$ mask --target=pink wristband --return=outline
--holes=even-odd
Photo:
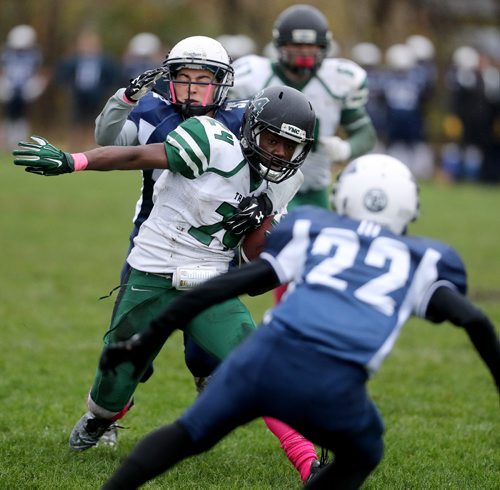
[[[73,153],[71,155],[74,161],[74,171],[76,172],[85,170],[88,164],[88,160],[84,153]]]
[[[123,95],[123,100],[127,103],[131,105],[136,105],[137,102],[132,100],[127,97],[125,93]]]

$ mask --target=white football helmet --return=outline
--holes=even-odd
[[[142,32],[132,37],[128,45],[128,51],[129,55],[145,57],[153,56],[158,53],[161,49],[161,42],[158,36],[152,33],[148,32]]]
[[[406,43],[414,52],[416,56],[419,61],[424,61],[433,60],[435,56],[435,48],[433,43],[426,37],[422,35],[411,35],[406,39]]]
[[[347,216],[357,220],[368,220],[379,224],[397,234],[404,233],[408,224],[416,219],[419,213],[419,192],[417,183],[407,166],[397,159],[387,155],[379,154],[369,154],[360,157],[349,163],[339,176],[333,190],[332,200],[338,214]]]
[[[243,34],[239,34],[235,35],[226,34],[218,37],[217,39],[224,47],[230,56],[233,61],[241,57],[256,53],[256,44],[254,40],[248,36]]]
[[[407,71],[414,68],[417,63],[417,58],[413,50],[408,45],[404,44],[394,44],[388,48],[385,54],[386,63],[389,68],[396,71]]]
[[[35,45],[37,38],[36,31],[30,25],[22,24],[23,25],[18,25],[11,29],[8,34],[6,43],[10,48],[15,49],[27,49],[31,48]]]
[[[457,68],[469,71],[477,69],[480,62],[480,56],[478,51],[474,48],[470,46],[460,46],[453,52],[452,59],[453,63]]]
[[[362,42],[357,44],[352,48],[351,53],[352,59],[361,66],[372,66],[374,67],[380,65],[382,60],[382,55],[381,51],[378,46],[373,43],[367,42]]]
[[[229,88],[233,86],[234,74],[229,55],[221,43],[212,38],[204,36],[193,36],[184,39],[176,44],[171,50],[163,64],[166,69],[165,78],[168,83],[168,90],[167,97],[173,105],[180,106],[184,115],[188,117],[205,114],[220,107],[226,99]],[[176,74],[182,68],[209,70],[214,74],[214,79],[208,84],[214,87],[213,103],[201,106],[188,103],[181,103],[177,101],[175,92]]]

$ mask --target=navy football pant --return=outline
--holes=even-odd
[[[383,423],[374,404],[369,398],[366,388],[367,374],[363,367],[319,352],[299,338],[275,329],[272,324],[259,327],[255,333],[233,352],[217,370],[209,386],[179,420],[198,447],[209,448],[237,427],[263,415],[273,417],[288,424],[315,443],[331,450],[335,454],[334,462],[327,472],[331,478],[354,483],[353,489],[359,486],[380,461],[383,454]]]
[[[269,415],[287,423],[314,442],[333,451],[335,459],[305,488],[318,489],[358,489],[383,457],[383,424],[374,404],[368,397],[365,387],[367,376],[362,367],[320,353],[296,338],[282,332],[276,332],[271,325],[261,327],[231,354],[216,371],[211,382],[196,401],[177,422],[154,431],[141,440],[103,488],[107,490],[123,488],[135,488],[167,470],[183,459],[207,450],[234,429],[260,416]]]

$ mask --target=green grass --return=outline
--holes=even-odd
[[[85,396],[92,379],[114,299],[97,300],[115,286],[126,250],[131,217],[140,184],[138,173],[117,172],[104,174],[91,173],[51,178],[28,175],[13,166],[8,155],[0,155],[0,321],[2,354],[0,358],[0,489],[96,489],[102,484],[141,436],[154,428],[175,419],[196,397],[193,383],[183,364],[180,334],[176,334],[157,359],[155,376],[136,392],[136,406],[125,419],[119,447],[116,451],[99,448],[80,454],[71,454],[67,447],[68,432],[85,409]],[[486,369],[470,345],[464,332],[447,325],[434,326],[414,319],[405,327],[395,349],[369,387],[387,425],[385,459],[366,485],[366,489],[500,489],[500,434],[499,399]],[[422,187],[422,217],[410,230],[450,242],[460,253],[468,266],[471,297],[500,325],[500,188],[427,184]],[[233,433],[207,454],[186,461],[145,488],[196,489],[279,489],[300,488],[299,478],[259,419]],[[271,302],[270,295],[247,300],[257,321]]]

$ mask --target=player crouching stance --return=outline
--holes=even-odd
[[[261,257],[245,267],[214,278],[175,300],[145,331],[129,341],[109,346],[101,360],[102,369],[112,369],[124,362],[142,366],[151,346],[163,343],[174,329],[188,324],[196,314],[208,307],[243,293],[258,294],[281,283],[290,283],[287,295],[272,311],[264,323],[219,366],[206,390],[178,420],[153,432],[141,441],[104,486],[106,490],[138,487],[190,456],[206,451],[237,427],[265,414],[289,424],[314,442],[334,452],[334,458],[306,488],[359,488],[383,457],[383,422],[365,387],[370,374],[376,371],[392,348],[400,330],[411,314],[435,323],[448,321],[464,329],[500,387],[500,343],[490,320],[466,298],[466,275],[463,263],[455,250],[442,242],[404,234],[407,226],[418,214],[418,188],[408,168],[398,160],[382,155],[368,155],[351,162],[341,174],[333,196],[337,212],[311,207],[300,207],[290,212],[270,234]]]

